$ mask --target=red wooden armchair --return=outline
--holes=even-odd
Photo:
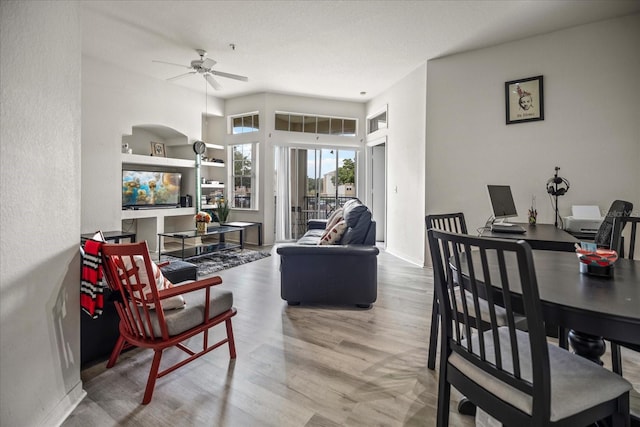
[[[231,359],[236,359],[236,353],[231,320],[236,313],[232,292],[213,288],[223,282],[218,276],[160,290],[155,285],[155,279],[158,269],[150,258],[146,242],[126,244],[103,244],[102,249],[102,258],[106,281],[111,290],[119,296],[119,300],[115,304],[120,320],[119,328],[120,335],[108,361],[107,368],[114,366],[122,350],[130,346],[153,349],[154,355],[142,403],[147,405],[151,400],[156,380],[165,375],[220,346],[228,343]],[[188,357],[169,367],[159,370],[163,350],[175,346],[187,353]],[[209,329],[224,322],[226,326],[226,338],[209,344]],[[188,347],[184,341],[202,333],[202,350],[195,351]],[[160,309],[163,304],[181,297],[186,301],[184,308]]]

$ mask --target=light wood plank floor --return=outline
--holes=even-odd
[[[140,405],[152,356],[152,351],[136,350],[125,353],[113,369],[106,370],[104,362],[82,370],[83,385],[88,395],[64,423],[64,427],[85,426],[286,426],[434,426],[437,400],[437,373],[426,368],[428,336],[433,287],[431,270],[412,265],[382,251],[379,257],[378,300],[370,310],[347,307],[289,306],[280,297],[279,274],[279,258],[274,249],[272,257],[220,272],[225,287],[233,291],[238,314],[233,321],[238,357],[230,363],[227,347],[223,347],[158,380],[152,402],[147,406]],[[458,414],[455,409],[460,396],[454,391],[451,404],[451,427],[474,426],[474,418]],[[625,369],[640,378],[640,358],[625,354]],[[163,357],[174,360],[180,356],[180,352],[171,350]]]

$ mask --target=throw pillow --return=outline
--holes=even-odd
[[[330,245],[335,244],[339,242],[347,227],[346,223],[343,219],[334,225],[327,233],[322,236],[319,242],[319,245]]]
[[[327,220],[327,224],[325,230],[327,231],[332,229],[337,223],[343,219],[343,210],[342,208],[338,208],[331,213]]]
[[[331,212],[331,213],[327,219],[327,230],[331,229],[339,220],[345,215],[343,213],[345,209],[339,208]],[[335,219],[337,218],[341,218],[339,219]]]
[[[165,278],[160,269],[154,262],[151,262],[154,277],[150,281],[144,263],[144,258],[140,255],[133,255],[135,266],[132,266],[129,256],[124,258],[124,267],[126,272],[131,271],[131,275],[133,276],[134,268],[138,270],[140,281],[143,286],[143,293],[145,297],[151,293],[151,286],[155,286],[157,290],[161,290],[170,288],[174,286],[169,280]],[[178,295],[176,296],[162,300],[161,303],[163,310],[167,310],[179,308],[183,308],[186,303],[182,295]],[[150,308],[155,308],[151,303]]]

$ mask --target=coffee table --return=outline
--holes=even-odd
[[[162,255],[167,255],[177,257],[183,260],[199,256],[218,251],[236,248],[243,248],[244,244],[244,228],[240,227],[224,226],[210,226],[205,233],[200,233],[195,230],[179,231],[162,233],[158,233],[158,259],[160,260]],[[212,236],[217,234],[220,238],[218,243],[204,243],[189,247],[185,247],[185,243],[187,239],[194,239],[204,237]],[[181,250],[162,251],[162,242],[163,238],[170,238],[181,239]],[[224,238],[224,234],[238,232],[240,236],[239,243],[227,243]]]

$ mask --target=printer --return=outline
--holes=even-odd
[[[602,217],[598,206],[584,205],[574,205],[572,208],[572,216],[563,217],[564,223],[564,229],[569,232],[578,233],[596,234],[605,217]]]

